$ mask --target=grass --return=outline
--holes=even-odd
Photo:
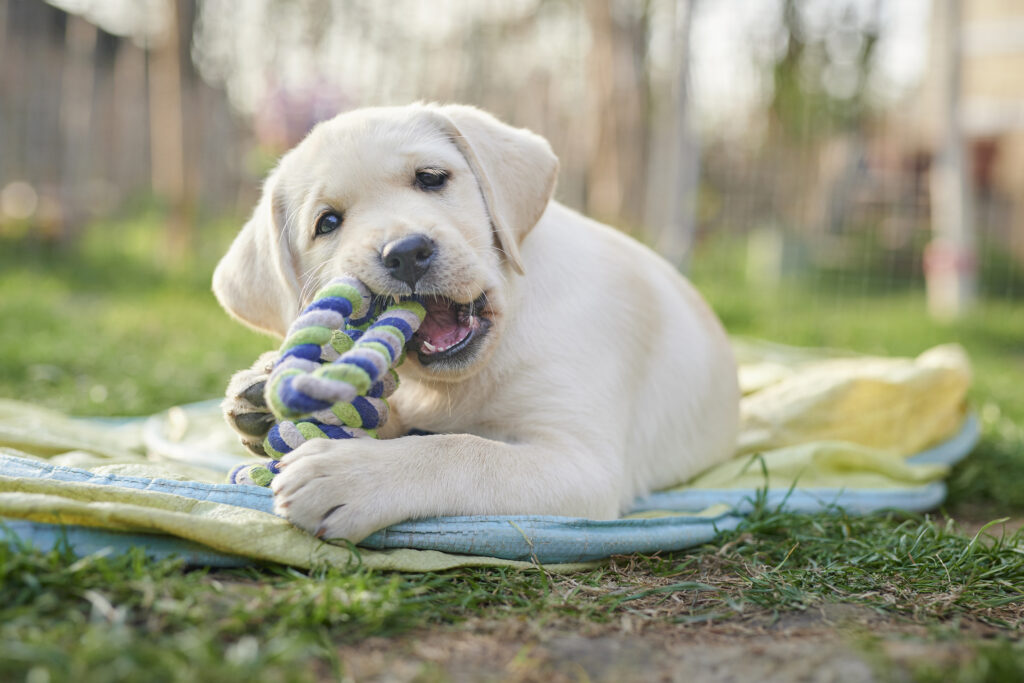
[[[249,365],[259,353],[272,347],[274,342],[230,320],[210,293],[210,261],[183,263],[173,270],[158,262],[157,224],[147,221],[140,226],[115,226],[112,239],[104,244],[87,240],[80,250],[64,251],[36,244],[0,242],[0,315],[6,323],[0,327],[0,395],[41,403],[74,415],[148,415],[169,406],[223,394],[225,372]],[[207,240],[226,246],[231,235],[217,230]]]
[[[949,638],[960,631],[959,620],[988,624],[1015,634],[1024,626],[1024,536],[967,538],[927,518],[795,515],[762,509],[740,528],[708,546],[666,556],[616,558],[610,565],[567,578],[506,570],[463,570],[433,575],[386,574],[328,568],[307,573],[277,567],[214,572],[184,570],[176,561],[147,561],[141,556],[75,558],[62,549],[44,553],[0,545],[0,677],[17,679],[42,670],[55,680],[105,681],[137,679],[142,671],[155,680],[312,680],[345,672],[336,649],[375,636],[392,636],[423,628],[440,628],[481,618],[523,618],[538,624],[611,625],[624,615],[649,623],[767,622],[781,614],[837,602],[861,604],[909,624],[941,624],[936,637]]]
[[[1024,558],[1018,546],[1024,538],[1020,533],[1005,538],[982,533],[968,539],[953,529],[952,521],[943,526],[926,517],[903,519],[897,514],[879,518],[849,517],[841,513],[822,516],[801,516],[766,510],[750,520],[727,541],[740,546],[714,558],[717,570],[746,578],[737,592],[736,606],[741,610],[750,607],[777,612],[801,609],[827,601],[854,602],[879,610],[890,611],[917,622],[965,617],[1004,628],[1018,628],[1024,624]],[[694,562],[704,561],[707,555],[694,555]]]
[[[856,605],[892,624],[927,628],[926,642],[959,641],[970,635],[970,652],[949,665],[915,661],[906,668],[913,680],[1005,680],[1024,675],[1024,653],[1016,643],[1024,627],[1024,536],[1001,536],[991,529],[977,536],[961,534],[946,518],[885,514],[864,518],[842,514],[796,515],[762,508],[741,526],[708,546],[670,555],[620,557],[590,572],[564,577],[497,569],[409,575],[329,568],[306,572],[271,566],[235,571],[193,571],[173,561],[148,561],[141,556],[73,558],[65,549],[44,553],[0,543],[0,680],[311,680],[340,677],[346,670],[342,647],[425,630],[470,628],[482,621],[528,620],[537,629],[552,627],[614,631],[625,616],[654,628],[700,629],[713,625],[760,624],[835,602]],[[81,415],[147,414],[175,404],[219,395],[226,377],[271,344],[224,316],[207,288],[212,263],[231,237],[228,227],[203,231],[197,259],[170,268],[149,254],[159,253],[156,224],[151,217],[91,232],[80,247],[66,252],[24,243],[0,243],[0,396],[23,398]],[[983,521],[1024,512],[1024,315],[1012,295],[986,300],[971,317],[955,324],[938,324],[925,316],[920,288],[900,285],[873,292],[852,275],[812,274],[771,289],[746,285],[734,246],[704,248],[691,274],[734,333],[794,344],[841,347],[869,353],[916,354],[935,344],[957,340],[969,350],[977,375],[971,399],[983,418],[984,442],[950,479],[949,515]],[[882,652],[868,634],[866,647]],[[884,670],[893,660],[879,653]],[[444,674],[424,670],[428,680]],[[982,632],[995,640],[976,641]]]
[[[254,677],[287,680],[311,678],[319,672],[338,673],[340,664],[332,655],[332,640],[389,634],[423,621],[417,606],[423,587],[407,586],[398,578],[327,571],[304,575],[280,568],[212,575],[199,571],[185,572],[177,561],[149,562],[138,553],[116,558],[90,557],[77,560],[64,550],[41,553],[0,547],[0,583],[4,600],[0,622],[0,677],[9,680],[41,669],[57,680],[137,680],[141,671],[157,680],[201,680],[240,680]]]
[[[914,679],[920,683],[994,683],[1019,680],[1021,671],[1024,671],[1024,647],[1017,643],[1002,640],[995,643],[987,643],[980,646],[969,658],[959,662],[954,660],[952,668],[949,661],[917,663],[913,668]]]

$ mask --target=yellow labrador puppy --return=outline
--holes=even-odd
[[[681,482],[732,454],[737,432],[739,394],[734,360],[722,325],[691,285],[670,265],[644,246],[551,200],[558,163],[544,138],[509,126],[470,106],[417,105],[352,111],[321,124],[284,157],[265,183],[262,199],[214,273],[213,288],[224,309],[248,325],[280,336],[321,284],[340,274],[354,274],[380,295],[424,295],[429,313],[412,341],[382,440],[312,440],[286,456],[273,485],[276,510],[295,524],[324,537],[358,541],[374,531],[405,519],[444,515],[545,514],[607,519],[617,517],[640,494]],[[433,435],[400,436],[415,428]]]

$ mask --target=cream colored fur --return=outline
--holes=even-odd
[[[467,106],[416,105],[355,111],[322,124],[284,158],[267,181],[260,204],[215,272],[214,290],[224,307],[241,321],[279,336],[321,283],[341,273],[354,273],[380,294],[406,294],[409,286],[390,278],[378,259],[382,245],[405,234],[424,232],[438,244],[437,258],[417,289],[468,303],[486,292],[494,323],[474,363],[448,370],[421,366],[413,352],[401,369],[402,385],[392,400],[392,416],[383,437],[418,428],[437,435],[365,440],[312,440],[287,456],[273,484],[276,510],[297,525],[325,537],[355,540],[403,519],[441,515],[538,514],[615,518],[640,494],[683,481],[732,454],[737,432],[739,394],[733,357],[722,325],[688,282],[656,254],[622,234],[550,200],[558,165],[545,140]],[[440,166],[451,173],[444,193],[428,193],[414,185],[416,169]],[[326,208],[344,212],[342,229],[314,238],[315,219]]]

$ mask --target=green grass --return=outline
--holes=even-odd
[[[139,555],[77,559],[62,551],[43,553],[0,544],[0,679],[101,681],[122,680],[309,680],[338,677],[346,669],[338,647],[425,629],[457,629],[476,620],[521,619],[532,624],[613,629],[624,615],[656,626],[698,628],[707,623],[752,623],[834,602],[860,605],[896,622],[928,628],[932,640],[956,639],[971,623],[985,626],[999,636],[955,665],[961,681],[1020,679],[1024,669],[1024,654],[1011,640],[1021,635],[1024,576],[1024,537],[964,536],[943,519],[898,514],[852,517],[843,514],[797,515],[763,509],[713,544],[682,553],[620,558],[589,572],[561,578],[542,571],[466,570],[426,575],[401,575],[340,568],[303,572],[272,566],[240,571],[189,571],[172,561],[149,562]],[[196,259],[169,267],[159,259],[157,223],[151,217],[88,233],[81,247],[65,252],[23,243],[0,244],[0,396],[26,399],[79,415],[142,415],[179,403],[220,395],[227,377],[272,343],[244,329],[221,311],[207,288],[213,263],[232,235],[226,226],[204,230]],[[809,274],[770,289],[746,285],[735,245],[711,245],[699,254],[692,275],[733,333],[793,344],[847,348],[867,353],[916,354],[935,344],[957,341],[967,348],[977,373],[971,397],[984,422],[984,439],[978,450],[952,474],[947,512],[980,521],[1024,513],[1024,304],[1008,295],[984,301],[973,315],[955,324],[938,324],[926,316],[919,286],[866,287],[854,274]],[[922,663],[909,673],[917,680],[947,680],[951,671]]]
[[[205,680],[240,680],[252,677],[287,680],[312,678],[318,672],[338,673],[340,663],[332,656],[333,642],[387,634],[424,622],[420,605],[425,586],[410,586],[398,577],[375,576],[357,572],[323,571],[306,575],[279,568],[214,575],[185,571],[177,561],[148,562],[139,553],[117,558],[93,557],[77,560],[65,551],[42,553],[0,548],[0,581],[3,604],[0,615],[0,678],[25,676],[35,668],[44,669],[57,680],[137,680],[142,671],[153,680]]]
[[[963,661],[921,662],[912,667],[913,678],[919,683],[999,683],[1019,680],[1024,669],[1024,646],[1020,643],[1003,640],[992,643],[984,643],[969,657]]]
[[[733,620],[768,621],[782,613],[838,602],[861,604],[909,624],[941,625],[936,637],[952,637],[958,620],[970,620],[1018,633],[1024,623],[1024,555],[1019,550],[1024,536],[967,538],[926,518],[795,515],[762,509],[741,527],[708,546],[666,556],[619,558],[610,565],[570,577],[506,570],[464,570],[432,575],[405,575],[330,568],[306,573],[276,567],[218,572],[186,571],[175,561],[148,562],[139,555],[77,559],[60,550],[44,553],[0,546],[0,677],[20,678],[43,669],[56,680],[104,681],[136,679],[143,672],[154,680],[308,680],[345,671],[336,648],[374,636],[392,636],[420,628],[441,628],[475,618],[524,618],[538,624],[611,624],[626,614],[646,622],[692,624]]]
[[[150,256],[141,256],[137,242],[113,240],[104,246],[87,243],[81,250],[63,251],[38,245],[0,242],[0,318],[6,322],[0,326],[0,395],[40,403],[74,415],[147,415],[172,405],[222,395],[226,377],[275,344],[270,338],[250,331],[227,317],[210,292],[211,261],[196,261],[169,268]],[[156,225],[145,223],[136,230],[155,236]],[[118,233],[138,234],[123,227]],[[226,246],[228,234],[217,240]]]

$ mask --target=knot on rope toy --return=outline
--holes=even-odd
[[[272,458],[268,463],[240,465],[231,471],[227,480],[232,483],[268,486],[277,473],[279,458],[311,439],[376,438],[378,428],[387,421],[389,413],[387,399],[398,386],[397,366],[404,360],[404,348],[425,318],[425,308],[417,300],[407,299],[385,305],[357,278],[346,276],[334,279],[321,289],[290,326],[265,389],[265,399],[276,420],[263,443],[265,452]]]

